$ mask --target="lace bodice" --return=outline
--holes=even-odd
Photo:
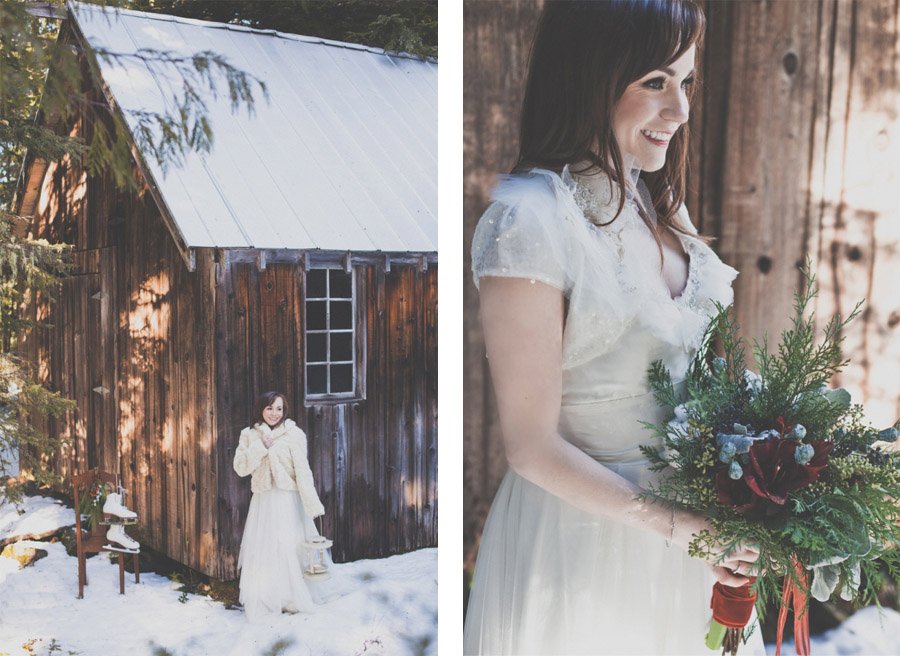
[[[723,263],[703,241],[693,236],[677,235],[689,259],[686,289],[673,299],[661,275],[657,244],[632,201],[627,202],[621,214],[609,225],[601,226],[588,219],[603,223],[613,220],[618,204],[618,187],[612,184],[595,185],[586,209],[587,198],[566,168],[561,174],[537,168],[528,173],[507,176],[495,187],[492,204],[479,221],[472,244],[472,266],[476,286],[483,276],[517,277],[545,283],[561,290],[569,300],[563,339],[563,404],[575,404],[647,393],[646,371],[652,361],[661,358],[676,379],[683,376],[701,341],[716,304],[729,305],[733,298],[731,283],[738,272]],[[697,234],[683,206],[677,215],[683,229]]]

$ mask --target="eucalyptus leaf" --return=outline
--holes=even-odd
[[[851,397],[848,391],[843,388],[836,388],[838,389],[829,390],[822,395],[835,407],[846,410],[851,406]]]

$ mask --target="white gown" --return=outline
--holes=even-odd
[[[589,222],[585,212],[605,223],[615,215],[618,195],[605,178],[594,182],[595,194],[586,198],[566,168],[561,175],[539,169],[508,177],[494,190],[494,202],[478,223],[472,249],[474,279],[489,275],[537,280],[562,290],[568,302],[563,343],[563,387],[559,434],[629,481],[644,487],[658,474],[651,473],[637,445],[652,443],[653,437],[638,421],[660,422],[667,418],[649,392],[646,372],[651,362],[661,358],[677,381],[684,375],[718,302],[727,306],[732,300],[731,282],[737,274],[698,238],[679,237],[690,262],[685,292],[673,300],[660,274],[657,245],[630,199],[616,221],[604,228]],[[710,596],[714,580],[708,567],[653,533],[587,514],[510,471],[500,485],[483,531],[466,618],[464,644],[465,654],[713,654],[703,644],[710,617]],[[758,628],[738,654],[765,653]],[[696,234],[683,208],[678,216],[684,228]]]
[[[250,622],[258,622],[273,614],[278,615],[284,610],[291,612],[312,612],[316,606],[330,599],[333,581],[319,581],[306,579],[304,573],[312,556],[304,543],[319,535],[313,520],[304,510],[299,491],[294,490],[272,489],[253,493],[242,538],[238,566],[241,571],[240,584],[240,601]],[[329,552],[324,560],[327,566],[333,565]]]

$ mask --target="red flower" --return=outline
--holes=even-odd
[[[778,505],[784,505],[789,494],[814,482],[828,463],[828,455],[834,446],[831,442],[820,440],[809,441],[815,452],[808,464],[802,465],[795,460],[795,450],[802,444],[797,439],[772,438],[756,441],[749,449],[749,462],[743,466],[744,476],[735,481],[729,477],[727,467],[717,472],[716,483],[719,502],[730,506],[739,512],[745,513],[754,508],[760,499],[766,499]]]
[[[782,436],[786,435],[792,431],[794,427],[794,424],[787,423],[782,416],[779,416],[776,421],[776,427],[779,432]]]
[[[744,477],[736,480],[731,479],[728,472],[728,466],[721,468],[716,477],[716,486],[718,494],[718,501],[723,504],[730,506],[740,513],[746,513],[756,506],[759,499],[748,486]]]
[[[755,494],[782,506],[785,503],[790,492],[807,486],[816,480],[820,472],[828,465],[828,455],[833,447],[833,443],[821,440],[809,441],[815,452],[808,464],[802,465],[795,461],[795,452],[800,443],[797,439],[772,438],[758,441],[749,449],[749,463],[745,470],[746,483]]]

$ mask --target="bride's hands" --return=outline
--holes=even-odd
[[[726,553],[723,547],[713,548],[712,553],[703,559],[711,569],[717,581],[731,587],[739,587],[749,582],[749,577],[757,575],[759,570],[758,561],[760,551],[751,545],[741,543],[735,550]],[[704,517],[679,510],[673,517],[672,542],[686,551],[694,536],[704,530],[712,531],[712,524]]]

